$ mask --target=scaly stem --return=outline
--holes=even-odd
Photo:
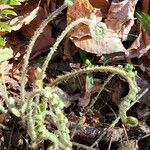
[[[66,28],[57,39],[54,45],[52,45],[54,46],[50,48],[50,51],[46,58],[44,63],[42,67],[42,71],[41,80],[43,80],[45,76],[45,72],[47,67],[48,67],[48,64],[52,57],[52,56],[57,49],[59,45],[63,39],[71,29],[72,29],[76,26],[81,23],[87,24],[89,23],[89,19],[85,18],[82,18],[78,19],[69,24]]]
[[[132,127],[137,125],[138,122],[136,118],[130,117],[127,116],[126,113],[131,102],[135,100],[136,96],[136,95],[138,92],[138,88],[135,82],[124,69],[118,67],[108,66],[92,66],[94,67],[90,67],[78,70],[75,71],[59,77],[50,83],[49,86],[55,86],[61,82],[67,80],[71,78],[73,78],[82,74],[87,74],[93,72],[103,72],[108,73],[117,74],[124,78],[125,78],[129,85],[129,90],[128,94],[124,99],[124,101],[120,104],[119,111],[120,118],[121,118],[123,123],[128,126]]]

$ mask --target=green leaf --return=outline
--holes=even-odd
[[[87,74],[86,79],[86,83],[85,87],[86,85],[86,90],[90,90],[93,86],[94,81],[93,76],[92,72],[91,74],[90,72],[89,74]],[[93,65],[92,64],[91,62],[87,57],[85,51],[80,51],[80,56],[82,60],[85,67],[89,67]]]
[[[148,15],[148,14],[143,12],[139,10],[136,11],[136,16],[141,23],[148,34],[150,35],[150,15]]]
[[[3,48],[5,49],[0,49],[0,63],[9,59],[12,58],[13,54],[13,50],[9,48]]]
[[[4,10],[0,10],[0,14],[10,15],[17,16],[17,13],[15,11],[8,9],[2,9]]]
[[[80,51],[80,56],[82,60],[85,67],[89,67],[93,65],[92,64],[91,61],[87,58],[86,53],[85,51]]]
[[[10,33],[11,29],[11,28],[9,24],[5,22],[0,22],[0,30],[9,31]]]
[[[37,107],[38,112],[41,113],[45,111],[46,111],[46,105],[44,104],[39,104]]]
[[[93,75],[94,74],[90,73],[88,75],[87,73],[86,80],[86,90],[91,89],[92,88],[94,83]]]
[[[36,125],[34,130],[37,132],[42,132],[43,131],[43,127],[40,125]]]
[[[20,0],[0,0],[0,4],[4,4],[13,5],[21,5]]]
[[[0,46],[5,46],[6,41],[0,36]]]

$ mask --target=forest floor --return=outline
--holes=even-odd
[[[138,120],[138,125],[134,127],[128,127],[122,123],[119,114],[120,105],[129,92],[129,86],[125,79],[118,75],[105,72],[100,72],[84,74],[65,80],[57,85],[54,90],[64,103],[63,113],[68,119],[68,126],[74,150],[79,149],[89,149],[123,150],[150,150],[150,58],[150,24],[148,29],[137,14],[143,12],[150,14],[150,1],[148,0],[94,0],[74,0],[73,5],[63,10],[62,13],[52,20],[45,28],[36,41],[32,50],[27,70],[25,91],[27,98],[34,90],[34,84],[41,72],[42,65],[50,49],[56,41],[59,36],[70,23],[80,18],[90,18],[93,13],[95,17],[94,23],[99,23],[101,36],[98,41],[93,38],[87,25],[81,23],[73,28],[64,38],[57,49],[48,65],[43,83],[45,87],[60,76],[81,69],[88,67],[101,66],[111,66],[115,67],[120,66],[124,67],[128,64],[132,65],[136,74],[135,81],[139,87],[139,91],[135,99],[136,103],[131,107],[127,113],[130,116],[135,116]],[[1,71],[3,83],[5,83],[9,97],[14,97],[16,108],[21,109],[24,104],[20,96],[20,92],[22,67],[24,63],[26,50],[35,30],[37,29],[45,18],[63,4],[64,0],[21,0],[21,5],[13,7],[18,16],[4,15],[0,16],[1,21],[9,21],[12,32],[4,32],[0,30],[0,34],[6,41],[5,47],[11,48],[13,52],[12,58],[1,63]],[[0,105],[8,111],[5,114],[3,110],[0,114],[0,150],[26,150],[31,149],[31,138],[28,133],[28,126],[22,117],[18,117],[10,110],[1,90]],[[46,150],[51,143],[48,139],[44,139],[39,138],[35,149]],[[51,121],[50,116],[46,116],[44,122],[47,129],[54,133],[57,128],[54,121]],[[0,11],[13,6],[5,5],[0,3]],[[36,112],[35,107],[36,101],[33,106],[32,113]],[[146,19],[150,22],[150,16]]]

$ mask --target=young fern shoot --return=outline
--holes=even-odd
[[[98,41],[98,40],[102,39],[105,35],[105,31],[106,27],[105,23],[99,22],[97,24],[96,19],[96,17],[93,13],[90,18],[80,18],[70,23],[57,39],[55,43],[50,49],[50,51],[46,58],[42,67],[41,83],[43,79],[44,79],[45,75],[46,68],[48,67],[48,63],[49,63],[52,57],[52,56],[57,49],[63,39],[67,34],[69,32],[76,26],[81,23],[87,25],[89,28],[92,38],[93,38]]]
[[[34,35],[32,37],[26,50],[26,54],[24,56],[24,61],[22,69],[21,78],[21,82],[20,93],[21,99],[25,104],[23,106],[21,111],[22,113],[23,114],[26,108],[25,97],[25,88],[26,80],[25,82],[27,69],[29,62],[29,58],[31,54],[33,47],[36,41],[39,36],[43,31],[44,29],[50,21],[51,21],[56,17],[67,7],[71,5],[72,5],[72,1],[70,0],[65,0],[63,5],[61,6],[47,17],[40,25],[36,30],[34,33]]]
[[[44,107],[44,110],[41,109],[38,113],[38,110],[32,111],[32,107],[36,108],[29,102],[34,100],[31,98],[25,99],[25,87],[26,81],[25,83],[27,69],[31,52],[37,38],[43,31],[47,24],[63,11],[68,6],[72,5],[72,0],[65,0],[64,4],[60,7],[54,12],[48,16],[48,18],[44,20],[34,34],[30,41],[24,57],[24,62],[22,70],[21,81],[21,99],[24,103],[20,113],[25,116],[25,112],[29,111],[28,116],[28,120],[25,120],[28,122],[27,126],[32,127],[32,131],[29,130],[28,133],[34,143],[37,137],[37,133],[41,137],[49,140],[53,143],[51,149],[59,149],[61,144],[65,146],[67,150],[72,150],[72,144],[70,140],[69,131],[66,125],[68,121],[62,111],[63,107],[63,103],[55,93],[52,93],[52,87],[65,80],[76,77],[82,74],[86,74],[94,72],[103,72],[108,73],[117,74],[125,79],[128,83],[129,87],[129,91],[128,95],[124,99],[124,101],[120,103],[119,114],[121,119],[124,124],[131,127],[137,125],[138,123],[137,119],[132,117],[128,117],[126,114],[128,108],[131,102],[136,98],[136,94],[138,93],[138,89],[137,85],[135,81],[135,75],[130,66],[126,67],[126,70],[122,68],[110,66],[95,66],[89,67],[75,71],[59,77],[50,83],[49,87],[43,88],[43,80],[45,77],[45,73],[52,56],[57,49],[63,39],[67,34],[69,32],[77,25],[81,23],[86,24],[89,28],[91,35],[91,37],[98,41],[102,39],[105,35],[106,24],[96,21],[96,17],[93,13],[90,18],[80,18],[70,23],[62,33],[57,39],[55,44],[51,47],[49,52],[44,62],[42,67],[42,71],[39,77],[35,83],[33,83],[37,85],[37,89],[38,93],[34,93],[36,94],[32,97],[35,98],[38,94],[40,99],[43,95],[48,100],[46,103],[42,103],[42,105],[38,104],[40,106]],[[49,107],[50,104],[53,108],[54,114],[56,118],[58,131],[59,131],[58,136],[47,130],[44,124],[46,113],[45,113]],[[32,116],[35,115],[36,119]]]
[[[135,81],[135,75],[136,75],[132,69],[134,68],[131,65],[127,64],[128,68],[131,68],[127,71],[125,71],[125,69],[119,67],[107,66],[94,66],[78,70],[74,71],[70,73],[68,73],[57,78],[48,85],[51,87],[56,86],[58,84],[63,81],[65,81],[83,74],[86,74],[94,72],[101,72],[108,73],[117,74],[125,79],[128,83],[129,87],[129,91],[127,96],[125,97],[123,103],[122,101],[119,107],[119,114],[122,121],[125,125],[129,127],[133,127],[138,125],[138,121],[137,119],[133,117],[127,116],[127,111],[130,106],[131,102],[133,102],[136,98],[137,92],[138,94],[139,89]]]

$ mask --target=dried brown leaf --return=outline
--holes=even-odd
[[[91,38],[86,36],[80,39],[75,38],[71,37],[72,40],[76,46],[88,52],[99,55],[105,54],[109,54],[119,52],[126,52],[126,50],[123,45],[120,39],[117,34],[109,30],[107,30],[106,33],[106,37],[105,37],[99,41],[97,41]]]
[[[91,93],[92,95],[91,91],[86,91],[84,95],[84,96],[79,98],[79,106],[86,107],[89,103],[91,99]]]
[[[34,45],[33,50],[31,55],[31,59],[32,59],[47,50],[47,48],[51,46],[55,41],[55,39],[51,37],[51,32],[52,34],[51,28],[52,30],[51,25],[47,25],[44,30],[43,33],[41,33]],[[34,33],[35,29],[39,28],[38,27],[41,23],[46,17],[44,11],[45,10],[41,7],[39,7],[39,12],[38,10],[37,16],[30,24],[23,27],[22,28],[22,33],[25,38],[29,40],[30,40]]]
[[[111,30],[106,30],[106,37],[99,41],[97,41],[91,38],[88,27],[85,25],[81,24],[74,28],[74,29],[70,34],[70,38],[74,43],[76,46],[88,52],[93,53],[98,55],[107,54],[118,52],[125,52],[126,50],[122,44],[121,40],[115,32]],[[101,18],[102,16],[99,9],[93,8],[91,4],[90,4],[88,0],[75,0],[74,5],[68,9],[67,15],[67,19],[68,23],[69,23],[79,18],[84,17],[89,18],[91,14],[91,13],[95,13],[95,14],[97,17],[97,22],[101,21]]]
[[[146,55],[146,57],[147,55],[149,59],[150,57],[150,38],[149,34],[145,31],[143,27],[141,27],[139,33],[138,37],[136,39],[128,49],[129,53],[129,57],[132,58],[137,57],[139,58]],[[149,7],[150,1],[144,0],[142,3],[142,5],[143,11],[147,13],[150,12],[150,8]]]
[[[142,3],[142,9],[143,11],[148,13],[149,11],[150,13],[150,6],[149,8],[150,4],[150,1],[148,0],[143,0]]]
[[[138,37],[136,39],[128,49],[130,59],[131,58],[139,57],[137,58],[139,58],[145,55],[149,55],[148,51],[150,50],[150,36],[143,30],[141,30]]]
[[[120,137],[121,138],[123,134],[123,129],[121,128],[116,128],[118,129],[112,128],[110,129],[109,129],[105,138],[106,141],[110,141],[110,139],[114,142],[115,141],[119,141]]]
[[[124,40],[126,40],[128,34],[131,29],[132,25],[133,27],[134,21],[134,13],[136,4],[138,0],[125,0],[117,3],[113,2],[112,1],[110,8],[108,12],[107,19],[105,21],[108,28],[111,29],[119,35],[119,37],[120,37]]]
[[[10,87],[8,88],[13,88],[13,90],[17,90],[16,89],[18,90],[20,86],[19,85],[20,76],[20,72],[15,65],[11,64],[7,61],[6,61],[2,63],[1,66],[1,67],[3,71],[3,79],[5,83],[6,84]]]
[[[93,7],[97,8],[101,8],[100,9],[102,13],[102,17],[105,18],[108,12],[109,6],[110,5],[108,0],[89,0],[90,3]]]
[[[40,5],[36,6],[36,8],[35,8],[30,12],[23,12],[25,13],[20,16],[16,17],[10,21],[11,29],[15,31],[19,30],[22,26],[27,25],[36,17],[40,7],[38,6]]]
[[[79,18],[89,18],[91,16],[91,12],[92,13],[96,14],[97,18],[97,19],[101,20],[101,13],[100,9],[93,8],[91,4],[90,4],[88,0],[75,0],[73,6],[69,7],[67,13],[67,23],[69,24],[73,21]],[[76,26],[73,31],[72,33],[71,31],[71,36],[78,38],[82,38],[84,36],[89,35],[89,30],[87,26],[83,24],[79,24],[81,25]]]

